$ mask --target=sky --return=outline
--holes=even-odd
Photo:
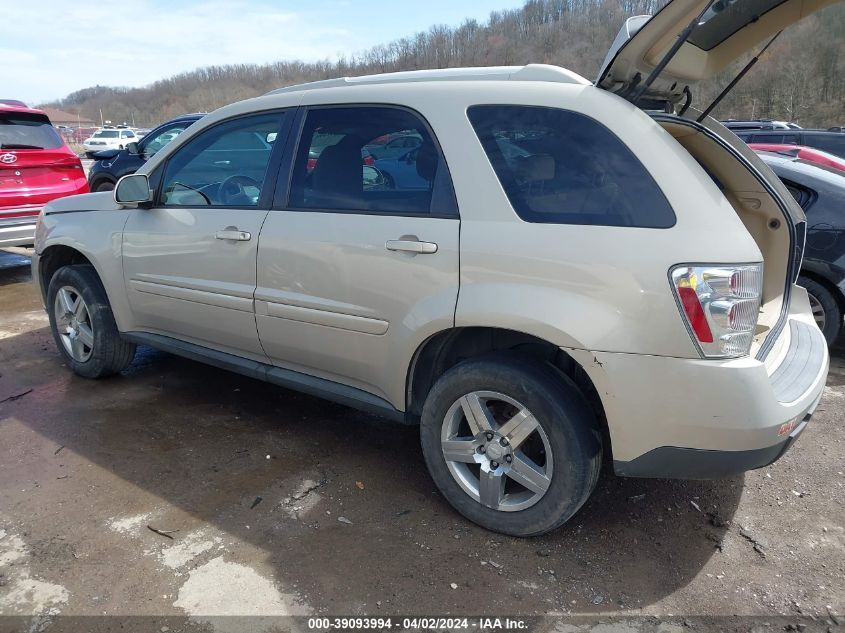
[[[521,6],[525,0],[298,0],[112,0],[108,2],[85,0],[0,0],[0,97],[18,99],[33,105],[60,98],[74,91],[96,85],[137,87],[201,66],[300,59],[306,61],[347,56],[439,24],[458,25],[467,17],[485,21],[491,11]]]

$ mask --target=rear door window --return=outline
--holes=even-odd
[[[46,116],[30,113],[0,112],[0,150],[7,149],[55,149],[63,146],[62,138],[51,124]]]
[[[759,143],[780,144],[784,142],[784,134],[754,134],[751,142],[755,143]]]
[[[447,216],[457,215],[457,208],[448,169],[433,134],[420,116],[405,108],[363,105],[350,107],[321,107],[308,110],[295,158],[288,206],[292,208],[379,214],[429,214]]]
[[[544,223],[667,228],[675,224],[675,214],[659,187],[634,154],[606,127],[585,115],[556,108],[502,105],[471,106],[468,115],[495,172],[516,213],[525,221]]]

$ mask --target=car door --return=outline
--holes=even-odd
[[[405,370],[415,347],[429,335],[453,325],[458,291],[459,218],[449,171],[433,133],[419,114],[396,106],[322,106],[300,111],[303,122],[289,172],[282,169],[282,182],[287,185],[286,174],[290,173],[290,187],[277,186],[277,199],[262,229],[258,259],[256,321],[262,346],[275,365],[337,382],[379,396],[400,410],[404,408]],[[383,178],[373,178],[373,167],[362,165],[361,148],[382,136],[411,129],[417,131],[424,140],[413,163],[426,187],[409,189]],[[309,155],[322,146],[317,163],[309,170]]]
[[[259,231],[269,209],[281,147],[276,144],[291,115],[279,111],[249,115],[224,121],[201,132],[179,148],[150,176],[156,190],[153,206],[132,211],[123,233],[123,267],[128,296],[138,329],[200,344],[207,347],[265,360],[259,344],[254,319],[253,298],[256,282],[256,258]]]

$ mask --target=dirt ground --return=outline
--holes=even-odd
[[[0,630],[60,630],[77,616],[152,616],[135,620],[137,630],[261,630],[265,624],[238,625],[224,615],[579,615],[592,620],[549,619],[545,624],[561,633],[577,630],[839,630],[844,632],[845,576],[845,348],[835,350],[827,390],[815,418],[792,450],[773,466],[728,480],[704,482],[621,479],[606,471],[589,503],[566,525],[545,537],[521,540],[493,534],[464,521],[438,494],[425,469],[415,428],[399,426],[343,407],[152,350],[141,349],[130,371],[113,379],[92,382],[70,374],[56,350],[30,275],[25,251],[0,252],[0,615]],[[130,621],[111,620],[114,630],[135,630]]]

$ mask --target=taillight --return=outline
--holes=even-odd
[[[748,355],[758,320],[763,285],[762,264],[745,264],[741,265],[710,265],[702,266],[680,265],[673,268],[670,275],[678,303],[689,330],[702,355],[708,358],[724,358]]]

